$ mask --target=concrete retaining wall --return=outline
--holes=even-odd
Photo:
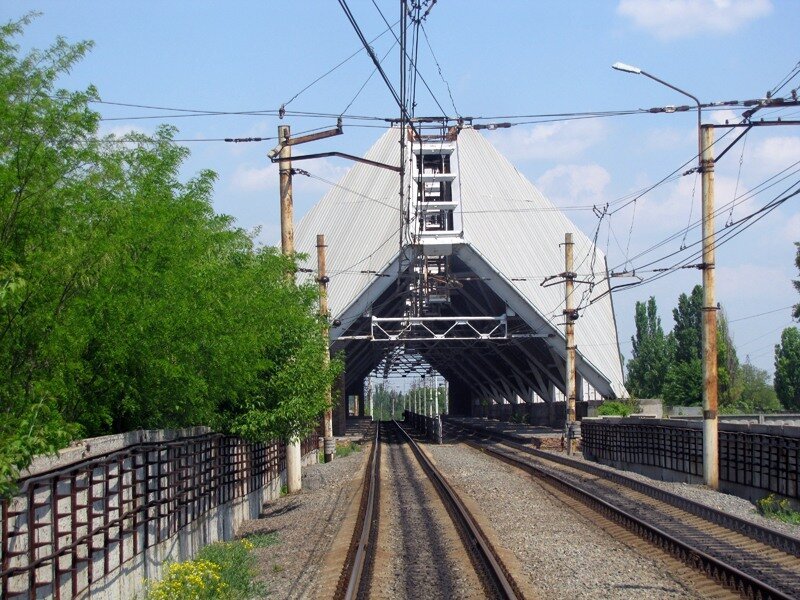
[[[702,484],[702,421],[670,419],[614,418],[582,420],[582,442],[584,457],[620,469],[635,471],[659,480]],[[795,504],[800,501],[800,427],[795,426],[720,422],[719,427],[719,457],[720,491],[736,495],[754,502],[771,493],[789,499]]]
[[[504,404],[493,404],[488,406],[485,415],[472,415],[476,416],[483,416],[505,422],[512,421],[534,425],[560,428],[564,426],[566,411],[566,402],[536,402],[534,403]],[[600,405],[603,401],[576,401],[576,413],[579,420],[587,417],[590,409]]]

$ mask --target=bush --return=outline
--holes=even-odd
[[[792,524],[800,525],[800,512],[793,510],[788,499],[784,499],[778,500],[773,493],[755,503],[760,513],[766,517],[775,519]]]
[[[167,573],[163,579],[148,586],[147,595],[147,600],[201,600],[227,597],[228,587],[221,577],[221,567],[211,562],[203,560],[195,560],[168,564]]]
[[[598,415],[603,416],[617,416],[626,417],[636,412],[637,407],[634,402],[612,401],[606,401],[598,407]]]
[[[361,450],[361,446],[354,442],[350,441],[345,443],[337,443],[336,448],[336,458],[343,458],[353,453]]]
[[[166,576],[160,581],[147,584],[146,600],[243,600],[264,595],[264,590],[262,585],[254,581],[256,574],[256,558],[252,551],[255,547],[265,547],[277,543],[277,534],[263,534],[237,541],[212,543],[201,550],[196,559],[168,565]]]

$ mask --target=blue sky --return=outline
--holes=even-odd
[[[634,64],[698,96],[703,102],[764,97],[800,60],[796,38],[800,25],[800,7],[795,0],[637,0],[565,2],[438,0],[424,25],[459,114],[477,117],[631,109],[683,104],[689,100],[646,78],[611,70],[616,60]],[[0,17],[7,21],[33,10],[42,12],[21,41],[23,48],[46,46],[59,34],[71,41],[94,39],[94,49],[63,83],[65,87],[96,85],[105,101],[218,111],[274,110],[288,102],[287,110],[340,114],[373,70],[363,52],[290,102],[291,97],[361,46],[337,2],[332,0],[207,2],[137,0],[133,2],[42,0],[2,3]],[[527,124],[487,133],[487,137],[559,207],[600,206],[654,183],[693,157],[696,147],[695,114],[675,113]],[[739,356],[773,373],[773,348],[783,328],[791,324],[789,306],[800,299],[790,283],[796,277],[794,241],[800,241],[800,200],[797,196],[717,251],[717,296],[728,314]],[[193,153],[185,168],[186,177],[206,167],[219,173],[214,206],[248,229],[261,227],[260,240],[271,245],[279,240],[276,168],[265,159],[274,142],[239,144],[187,142]],[[699,214],[700,185],[692,174],[663,185],[601,223],[598,241],[613,268],[684,227]],[[800,159],[800,127],[754,129],[717,164],[717,204],[725,204]],[[224,115],[179,118],[173,113],[97,104],[104,117],[103,132],[152,131],[162,122],[177,125],[181,140],[275,135],[279,119],[262,115]],[[664,326],[670,330],[676,297],[701,281],[699,270],[683,270],[653,283],[618,293],[614,298],[623,353],[629,358],[634,301],[656,296]],[[362,154],[382,133],[380,121],[345,121],[345,135],[316,145],[314,149]],[[391,118],[398,113],[383,82],[374,75],[346,113]],[[419,50],[419,69],[445,111],[456,113],[424,38]],[[325,182],[299,177],[295,182],[297,219],[330,187]],[[349,0],[368,39],[387,29],[371,0]],[[733,221],[759,208],[799,178],[796,173],[782,184],[734,207]],[[333,182],[346,172],[350,164],[334,159],[302,165],[314,174]],[[399,56],[388,33],[372,44],[396,82]],[[566,214],[589,236],[599,224],[591,210],[566,210]],[[288,117],[293,132],[334,125],[333,119]],[[417,114],[441,114],[432,97],[419,85]],[[398,1],[375,0],[391,24],[399,19]],[[681,246],[682,236],[658,252],[626,263],[636,267]],[[741,112],[706,111],[704,122],[735,120]],[[800,109],[775,114],[797,119]],[[687,235],[686,244],[698,239],[696,229]],[[781,93],[800,85],[799,75]],[[168,114],[167,118],[132,118]],[[723,229],[727,213],[717,223]]]

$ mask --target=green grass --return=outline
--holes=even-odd
[[[779,520],[791,524],[800,525],[800,512],[792,508],[788,499],[778,500],[773,493],[756,503],[759,511],[763,515],[768,518]]]
[[[256,548],[263,548],[275,545],[281,541],[277,532],[269,532],[267,533],[258,533],[247,535],[243,538],[251,543]]]
[[[353,453],[361,450],[361,446],[353,441],[342,443],[337,443],[336,448],[336,457],[343,458]]]

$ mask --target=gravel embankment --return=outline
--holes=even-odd
[[[419,466],[409,447],[399,441],[384,443],[382,451],[377,553],[369,597],[395,599],[484,598],[483,589],[449,516],[431,483]]]
[[[260,573],[259,580],[265,582],[269,599],[328,598],[332,596],[335,584],[330,577],[322,582],[323,566],[337,536],[348,540],[352,532],[341,531],[349,505],[359,490],[363,468],[367,460],[369,444],[362,450],[328,464],[312,465],[303,469],[303,490],[299,495],[284,496],[267,505],[261,518],[244,522],[238,532],[240,536],[249,534],[277,532],[279,544],[257,550]]]
[[[536,590],[540,598],[587,598],[649,599],[698,598],[698,593],[665,573],[666,568],[660,561],[643,555],[615,539],[566,507],[530,479],[518,471],[463,444],[449,444],[444,446],[427,445],[426,448],[460,494],[468,496],[480,510],[508,551],[514,555],[528,579],[526,583]]]
[[[661,481],[630,471],[621,470],[587,460],[579,452],[572,457],[578,460],[606,470],[621,474],[631,478],[651,485],[718,510],[724,511],[739,518],[779,531],[785,534],[800,538],[800,525],[795,525],[762,516],[753,504],[744,498],[716,491],[704,485]]]

